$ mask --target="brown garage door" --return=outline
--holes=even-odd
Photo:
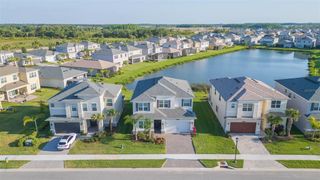
[[[230,132],[233,133],[255,133],[256,125],[256,123],[242,122],[237,123],[233,122],[232,124],[231,122]]]

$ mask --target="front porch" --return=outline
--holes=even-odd
[[[28,84],[22,81],[19,81],[15,82],[7,84],[0,88],[0,96],[3,96],[0,98],[4,100],[4,101],[20,103],[24,102],[29,101],[36,98],[38,96],[30,96],[28,93]]]

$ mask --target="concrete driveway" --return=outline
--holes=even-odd
[[[60,139],[60,136],[54,136],[42,149],[38,154],[41,155],[52,155],[56,154],[61,155],[67,155],[69,151],[70,150],[66,150],[62,151],[57,150],[57,145]],[[32,169],[36,169],[39,168],[43,169],[44,168],[64,168],[64,162],[62,161],[31,161],[20,168]]]
[[[270,154],[263,144],[260,140],[258,136],[250,134],[231,134],[233,140],[236,144],[236,139],[238,136],[238,149],[241,155],[242,154],[255,154],[268,155]],[[276,161],[266,160],[246,160],[244,163],[244,168],[249,169],[278,169],[285,168],[284,166]]]
[[[167,134],[165,135],[166,139],[166,153],[169,154],[195,154],[191,136],[190,134]],[[165,162],[164,167],[170,168],[174,168],[178,167],[182,168],[199,168],[203,167],[201,163],[197,160],[185,160],[169,159]]]

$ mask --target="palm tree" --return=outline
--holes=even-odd
[[[45,114],[38,114],[40,115],[30,116],[24,116],[23,121],[23,126],[27,126],[25,125],[31,122],[34,123],[36,131],[37,133],[38,131],[38,129],[37,120],[45,116],[43,115]]]
[[[320,121],[315,118],[314,116],[310,116],[308,120],[309,120],[312,130],[313,128],[312,139],[314,139],[315,135],[316,130],[317,131],[320,131]]]
[[[91,68],[89,68],[88,71],[91,77],[92,75],[93,77],[93,71],[95,71]]]
[[[103,77],[108,77],[109,71],[108,69],[104,69],[100,70],[100,72],[101,73]]]
[[[285,113],[286,113],[287,119],[287,126],[286,128],[287,132],[287,136],[291,136],[291,129],[294,122],[298,121],[299,116],[300,118],[300,114],[299,110],[298,110],[291,108],[289,109],[287,109]]]
[[[112,125],[114,116],[118,115],[117,114],[117,111],[114,109],[110,109],[106,111],[107,116],[110,117],[109,127],[110,129],[110,134],[112,131]]]
[[[139,119],[141,119],[141,116],[138,117],[134,116],[130,116],[128,115],[124,117],[125,123],[132,123],[134,136],[135,136],[135,141],[139,140],[138,139],[137,134],[137,129],[136,125]]]
[[[281,124],[283,120],[281,117],[271,114],[269,114],[268,119],[267,117],[269,123],[271,124],[272,136],[273,137],[274,135],[276,126]]]
[[[98,123],[98,127],[99,131],[102,131],[103,129],[103,124],[101,124],[105,118],[105,116],[101,113],[96,113],[98,114],[93,114],[91,117],[91,118],[93,121],[97,121]]]
[[[32,64],[33,60],[31,57],[29,57],[25,60],[26,62],[26,64]]]
[[[144,120],[144,128],[147,133],[148,133],[149,137],[150,139],[151,137],[151,131],[152,123],[151,119],[147,118]]]
[[[8,62],[15,64],[13,65],[16,66],[17,66],[17,61],[18,63],[19,59],[18,57],[10,57],[9,59],[8,57]]]

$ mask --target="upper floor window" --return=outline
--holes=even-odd
[[[232,103],[231,106],[232,109],[236,108],[235,107],[235,103]]]
[[[182,99],[182,106],[185,107],[191,107],[192,105],[192,100],[190,99]]]
[[[280,108],[281,106],[281,101],[272,101],[271,104],[271,108]]]
[[[37,77],[37,72],[33,72],[29,73],[29,78],[32,78]]]
[[[7,82],[7,78],[6,77],[2,77],[1,79],[1,83],[6,83]]]
[[[219,95],[219,101],[221,101],[221,95]]]
[[[17,80],[18,78],[18,77],[15,73],[13,76],[13,80]]]
[[[244,105],[243,103],[243,107],[242,110],[245,111],[253,111],[253,104],[249,104],[245,103]]]
[[[217,90],[215,88],[214,93],[216,95]]]
[[[82,107],[83,111],[88,111],[88,109],[87,104],[82,104]]]
[[[72,105],[71,107],[72,111],[75,111],[73,112],[77,111],[77,105]]]
[[[139,111],[150,111],[150,103],[136,103],[136,110]]]
[[[112,99],[107,99],[106,105],[109,106],[113,106],[113,102]]]
[[[92,111],[97,111],[97,104],[96,103],[92,103],[91,106]]]
[[[170,100],[157,100],[157,107],[160,108],[170,108]]]
[[[50,107],[53,107],[51,108],[55,107],[54,103],[52,103],[51,102]]]
[[[320,111],[320,107],[319,103],[311,103],[311,109],[309,110],[314,111]]]

